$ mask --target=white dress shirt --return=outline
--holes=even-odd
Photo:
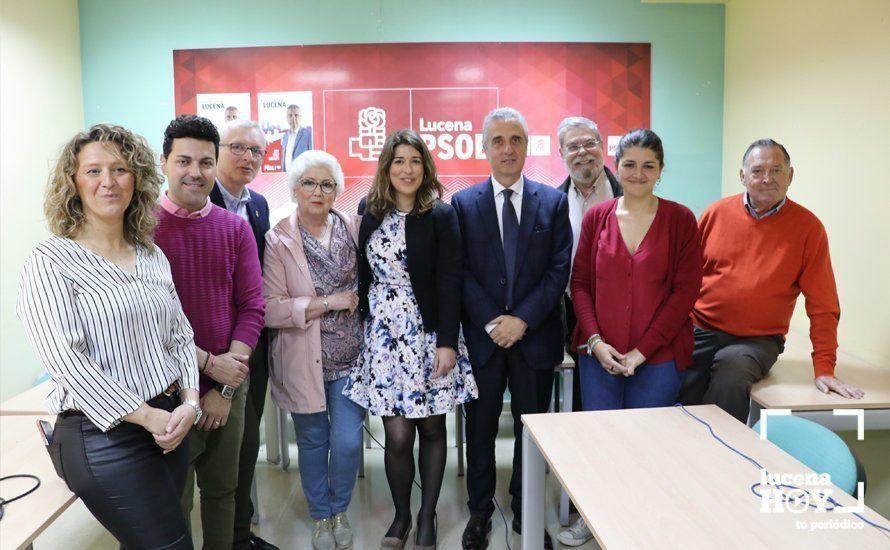
[[[288,139],[286,147],[285,156],[283,160],[283,169],[286,173],[290,166],[293,159],[293,154],[296,146],[297,138],[300,129],[299,125],[294,131],[287,130]]]
[[[493,174],[491,178],[493,188],[496,214],[502,242],[503,244],[503,228],[502,211],[504,204],[504,196],[503,192],[506,188],[495,179]],[[524,176],[520,174],[520,179],[508,188],[513,191],[510,199],[516,214],[518,224],[521,223],[521,214],[522,196],[524,188]],[[489,334],[497,325],[493,323],[488,323],[484,328]]]
[[[500,235],[503,243],[503,228],[502,211],[504,203],[504,196],[503,191],[508,188],[502,185],[492,175],[491,179],[494,193],[495,207],[498,223]],[[511,202],[515,210],[518,224],[521,223],[521,214],[522,196],[524,188],[524,176],[520,175],[520,179],[509,188],[513,193],[511,196]]]
[[[583,217],[586,212],[592,207],[614,197],[612,189],[604,169],[594,184],[593,190],[586,198],[573,181],[571,181],[568,191],[568,199],[569,215],[573,238],[571,257],[573,263],[579,242]]]

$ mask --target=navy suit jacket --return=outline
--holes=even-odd
[[[263,195],[251,190],[250,192],[251,198],[247,205],[247,211],[250,225],[256,240],[259,257],[260,265],[263,266],[265,247],[265,235],[270,229],[269,209],[267,201]],[[222,193],[219,188],[220,184],[217,180],[210,194],[210,199],[212,203],[226,210],[226,205]]]
[[[464,281],[462,323],[470,358],[474,368],[483,367],[497,347],[483,327],[499,315],[508,314],[521,318],[528,326],[525,336],[517,344],[527,364],[534,369],[552,369],[563,361],[564,331],[561,310],[561,300],[569,279],[572,235],[568,212],[567,195],[553,188],[526,178],[523,190],[512,310],[507,310],[507,276],[491,178],[452,196],[452,205],[457,212],[462,240]]]
[[[295,137],[296,141],[291,158],[285,161],[285,156],[287,152],[288,142],[293,135],[289,132],[285,132],[282,136],[281,143],[281,149],[282,169],[289,168],[290,162],[300,154],[312,148],[312,127],[300,127]]]

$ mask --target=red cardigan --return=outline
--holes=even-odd
[[[691,362],[694,345],[690,313],[699,293],[702,280],[702,260],[697,223],[694,215],[688,208],[675,202],[660,198],[655,220],[636,253],[631,257],[620,234],[615,216],[618,199],[607,201],[592,208],[585,214],[571,278],[572,297],[578,322],[573,337],[574,347],[584,344],[591,334],[598,333],[622,354],[637,348],[652,363],[674,360],[678,370],[684,370]],[[610,289],[597,290],[597,280],[608,281]],[[615,288],[626,288],[626,292],[615,292]],[[597,256],[601,271],[597,273]],[[609,272],[602,272],[605,264]]]

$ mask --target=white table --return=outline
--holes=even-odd
[[[77,498],[57,475],[47,452],[36,428],[36,421],[42,419],[54,424],[55,416],[4,415],[0,417],[0,476],[19,474],[32,474],[41,479],[41,485],[35,492],[4,507],[4,516],[0,525],[0,550],[28,548],[33,540],[67,508]],[[1,495],[8,499],[30,488],[35,483],[27,478],[3,481]]]
[[[44,400],[50,392],[52,388],[50,379],[12,397],[0,404],[0,415],[46,415],[48,413],[44,404]]]
[[[750,488],[761,479],[760,470],[713,439],[705,427],[677,407],[554,414],[523,415],[523,550],[540,549],[543,541],[545,467],[547,463],[570,495],[602,549],[665,548],[704,549],[795,548],[851,548],[862,549],[890,547],[890,539],[869,525],[857,530],[808,530],[809,522],[851,518],[850,514],[818,514],[810,509],[800,514],[761,514],[761,503]],[[806,473],[812,471],[767,440],[760,440],[758,434],[714,405],[688,407],[689,411],[710,423],[719,436],[775,473]],[[865,517],[890,529],[890,522],[865,506]],[[845,506],[856,506],[853,498],[835,487],[833,496]],[[806,528],[796,528],[801,520]]]
[[[845,382],[863,389],[866,395],[861,399],[847,399],[835,394],[823,394],[815,388],[809,337],[792,331],[787,335],[785,350],[780,356],[768,375],[754,386],[751,393],[751,411],[748,424],[752,426],[759,420],[763,409],[790,409],[796,415],[816,422],[833,430],[856,430],[856,418],[849,416],[837,416],[832,413],[836,409],[864,409],[864,429],[890,429],[890,367],[882,367],[869,364],[839,350],[837,356],[836,375]]]

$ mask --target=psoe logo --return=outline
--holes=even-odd
[[[358,137],[349,137],[349,156],[358,158],[363,161],[377,161],[382,151],[386,136],[386,112],[381,108],[370,106],[359,111],[357,124],[358,128]]]

